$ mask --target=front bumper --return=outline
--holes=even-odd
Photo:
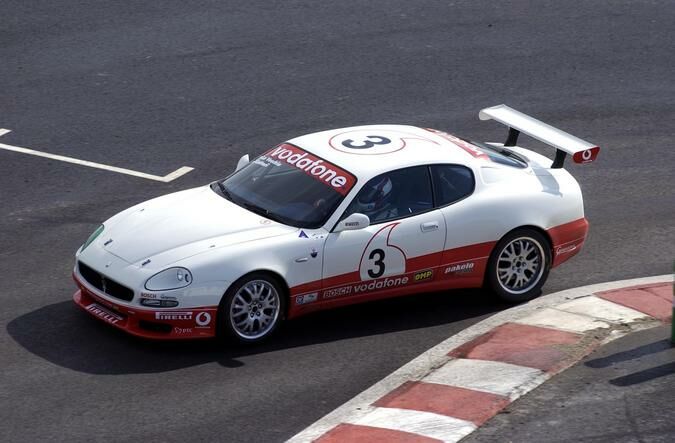
[[[132,335],[150,339],[167,339],[171,340],[182,339],[209,338],[216,336],[216,318],[218,307],[214,306],[167,309],[149,309],[125,306],[106,299],[96,294],[85,286],[74,273],[73,277],[79,289],[73,296],[74,302],[86,312],[100,320],[126,332]]]

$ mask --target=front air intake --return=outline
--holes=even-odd
[[[133,290],[122,285],[114,281],[83,263],[78,261],[78,271],[84,280],[97,289],[112,297],[130,302],[134,296]]]

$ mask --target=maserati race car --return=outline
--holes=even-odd
[[[579,184],[562,166],[568,154],[577,163],[593,162],[600,148],[501,104],[479,112],[480,120],[493,119],[510,127],[505,144],[470,141],[441,131],[401,125],[378,125],[336,129],[302,136],[278,145],[249,162],[248,154],[241,158],[234,173],[209,185],[162,196],[123,211],[101,224],[78,250],[73,275],[79,288],[73,301],[90,314],[128,333],[148,338],[169,339],[226,336],[248,344],[269,337],[282,320],[333,307],[419,292],[485,286],[509,302],[520,302],[538,296],[550,270],[580,252],[588,231]],[[556,148],[554,160],[515,145],[521,132]]]

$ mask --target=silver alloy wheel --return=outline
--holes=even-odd
[[[230,320],[233,330],[241,337],[248,340],[258,339],[264,336],[273,328],[277,321],[280,309],[280,300],[278,292],[273,285],[264,280],[253,280],[244,284],[235,294],[230,307]]]
[[[501,251],[498,258],[496,271],[499,284],[506,292],[513,294],[522,294],[530,290],[537,285],[543,275],[545,267],[545,259],[544,250],[541,244],[531,237],[519,237],[508,243]]]

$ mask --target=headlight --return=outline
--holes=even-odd
[[[102,233],[104,229],[104,225],[102,223],[88,238],[82,246],[81,249],[81,253],[87,247]]]
[[[149,278],[145,284],[145,288],[152,291],[159,291],[183,288],[189,285],[192,281],[192,275],[188,269],[180,267],[174,267],[162,271]]]

